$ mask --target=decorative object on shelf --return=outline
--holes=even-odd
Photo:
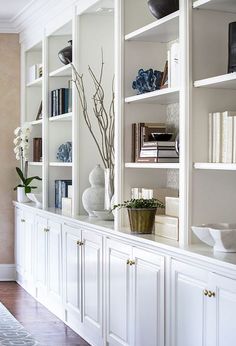
[[[163,76],[162,77],[160,89],[168,88],[169,84],[168,75],[168,62],[167,60],[164,68]]]
[[[150,10],[154,17],[155,17],[158,19],[160,19],[178,10],[179,8],[179,0],[148,0],[148,5]]]
[[[30,185],[33,180],[42,180],[40,177],[36,176],[28,178],[28,170],[29,148],[29,139],[31,130],[27,123],[25,126],[16,128],[14,131],[15,138],[14,138],[13,142],[15,146],[14,151],[16,158],[20,163],[21,168],[17,167],[16,168],[17,173],[21,181],[22,182],[13,189],[17,191],[17,201],[24,203],[30,201],[26,194],[26,193],[30,193],[32,189],[36,189],[36,187]]]
[[[126,208],[128,211],[130,226],[132,232],[140,233],[145,234],[151,234],[153,231],[155,219],[157,208],[163,208],[166,206],[162,202],[157,199],[146,199],[140,198],[142,199],[132,199],[121,204],[115,205],[113,209],[120,208]]]
[[[166,239],[171,239],[177,241],[179,240],[179,219],[176,217],[165,215],[156,215],[155,218],[155,234],[161,237],[168,238]]]
[[[35,203],[37,208],[42,208],[42,193],[34,194],[36,193],[27,193],[27,197],[33,202]]]
[[[107,210],[97,211],[94,210],[93,212],[95,216],[104,221],[112,221],[114,220],[114,216],[111,210]]]
[[[72,199],[68,197],[63,197],[62,198],[62,211],[64,214],[71,215],[72,213]],[[68,196],[69,196],[69,190],[68,192]]]
[[[72,80],[69,80],[68,83],[68,113],[71,112],[72,112]]]
[[[58,149],[56,157],[59,160],[63,162],[72,162],[72,142],[68,141],[64,144],[61,144]]]
[[[36,118],[36,120],[41,120],[42,118],[42,101],[41,101],[39,106]]]
[[[105,197],[104,180],[104,171],[99,164],[90,172],[89,177],[89,182],[91,186],[84,191],[82,197],[82,202],[85,210],[88,212],[89,216],[95,216],[94,212],[92,211],[104,211],[104,201]]]
[[[110,103],[105,102],[105,93],[102,82],[104,68],[103,51],[102,54],[102,62],[99,76],[97,77],[91,67],[89,66],[88,70],[94,85],[94,93],[92,98],[93,102],[93,113],[97,122],[99,132],[95,131],[91,121],[91,115],[89,115],[87,97],[88,99],[85,89],[83,75],[79,74],[72,63],[72,67],[75,77],[74,81],[79,96],[80,104],[82,108],[85,122],[96,145],[103,164],[105,169],[106,175],[105,196],[106,194],[104,209],[107,210],[111,210],[111,199],[114,193],[114,124],[115,116],[114,101],[115,97],[114,92],[114,77],[112,83],[112,90]],[[100,209],[93,208],[93,210],[98,210]]]
[[[236,72],[236,22],[233,22],[229,24],[229,34],[228,51],[228,73]]]
[[[36,64],[34,65],[33,65],[28,69],[27,82],[29,84],[33,82],[39,78],[41,78],[43,74],[42,65],[43,64]]]
[[[225,252],[231,252],[236,253],[236,224],[220,223],[218,224],[206,224],[199,226],[192,226],[192,230],[195,235],[203,242],[208,245],[214,247],[214,251]]]
[[[140,69],[136,78],[134,82],[133,80],[132,87],[133,89],[138,91],[138,94],[141,94],[154,91],[160,89],[162,80],[163,78],[163,72],[158,71],[151,68],[147,70]]]
[[[68,40],[69,46],[66,47],[59,51],[58,56],[61,62],[66,65],[70,63],[72,63],[72,40]]]
[[[42,138],[33,138],[33,162],[42,162]]]
[[[67,88],[59,88],[61,89],[52,90],[51,93],[51,116],[55,116],[68,113],[69,109],[69,89]]]
[[[55,180],[55,208],[62,209],[62,198],[64,197],[68,197],[69,195],[69,186],[73,185],[72,184],[72,180]]]

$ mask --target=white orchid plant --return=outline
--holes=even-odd
[[[31,182],[36,179],[37,180],[43,180],[39,177],[37,176],[29,177],[28,179],[28,171],[29,149],[29,141],[31,130],[31,129],[27,124],[22,127],[17,127],[14,131],[15,138],[14,138],[13,142],[15,146],[14,148],[14,152],[16,157],[16,160],[20,161],[20,167],[22,168],[16,167],[16,169],[17,173],[21,181],[22,182],[13,189],[16,190],[18,186],[19,187],[24,187],[25,189],[25,193],[30,193],[32,189],[38,188],[34,186],[30,186]]]

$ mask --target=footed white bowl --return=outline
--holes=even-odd
[[[107,210],[102,210],[104,211],[93,211],[94,215],[98,217],[100,219],[104,221],[110,221],[114,220],[114,216],[112,212]]]
[[[236,224],[221,223],[219,224],[209,224],[198,226],[193,226],[192,229],[194,234],[203,242],[210,246],[214,246],[214,251],[225,252],[236,252]]]
[[[32,202],[36,203],[36,207],[38,208],[42,208],[42,193],[37,193],[39,194],[33,193],[27,193],[27,196]]]

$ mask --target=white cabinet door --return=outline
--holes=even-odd
[[[25,221],[23,217],[23,212],[20,208],[15,208],[15,253],[16,269],[19,274],[23,274],[24,272],[24,225]]]
[[[34,241],[34,214],[24,211],[24,275],[25,279],[29,281],[33,281],[34,273],[34,254],[35,256],[34,246],[35,242]]]
[[[47,238],[48,246],[48,281],[49,301],[59,302],[58,303],[62,302],[62,228],[61,223],[55,222],[51,220],[48,220],[48,229],[47,234],[48,240]]]
[[[77,243],[81,242],[81,231],[76,227],[69,225],[64,225],[63,227],[64,261],[64,300],[68,314],[68,319],[72,319],[74,315],[76,321],[81,321],[81,283],[81,255],[82,247]]]
[[[176,261],[172,261],[171,300],[170,308],[171,324],[170,337],[172,346],[209,346],[206,342],[206,315],[207,311],[206,306],[208,298],[204,296],[203,291],[207,288],[208,278],[208,272],[200,268],[189,265]]]
[[[35,223],[35,229],[36,235],[35,233],[36,252],[35,275],[35,277],[37,289],[38,298],[39,298],[43,295],[45,296],[47,292],[47,273],[46,269],[47,259],[47,220],[46,218],[40,216],[36,216]]]
[[[107,338],[108,344],[114,346],[127,345],[131,345],[131,276],[130,274],[131,266],[127,264],[127,260],[131,259],[132,253],[132,247],[125,244],[107,239],[106,256],[106,266],[107,294]]]
[[[82,269],[83,277],[82,281],[83,285],[83,297],[82,301],[83,311],[83,319],[84,327],[91,340],[97,345],[102,345],[103,325],[103,302],[102,288],[103,276],[103,272],[102,268],[103,260],[103,245],[102,236],[100,236],[91,231],[87,230],[82,230]]]
[[[134,329],[134,337],[133,346],[140,346],[146,345],[151,346],[164,346],[164,258],[155,254],[135,248],[133,248],[133,257],[135,264],[132,266],[133,272],[134,291],[132,295],[133,296],[134,316],[131,318],[134,322],[133,331]]]
[[[235,346],[236,342],[236,325],[235,321],[236,303],[236,281],[222,276],[211,273],[208,288],[211,292],[215,293],[215,297],[213,296],[207,298],[207,311],[208,315],[207,322],[207,346]]]

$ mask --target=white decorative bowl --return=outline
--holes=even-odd
[[[209,224],[198,226],[193,226],[192,229],[195,235],[203,242],[210,246],[214,246],[214,251],[225,252],[236,252],[236,224],[221,223],[219,224]]]
[[[93,211],[94,215],[100,219],[106,221],[110,221],[114,220],[114,216],[112,212],[107,210],[102,210],[104,211]]]
[[[37,193],[39,194],[33,193],[27,193],[27,196],[32,202],[36,203],[36,207],[38,208],[42,208],[42,193]]]

